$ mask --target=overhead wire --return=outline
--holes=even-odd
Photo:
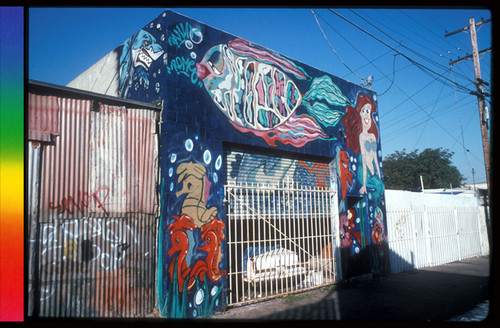
[[[362,65],[359,69],[366,66],[371,64],[376,69],[382,74],[383,74],[382,78],[386,78],[388,74],[385,74],[378,66],[374,64],[375,61],[393,51],[391,49],[387,52],[382,55],[379,56],[374,59],[370,59],[366,57],[366,55],[362,52],[354,45],[348,40],[327,21],[319,14],[317,12],[316,15],[320,18],[334,31],[347,43],[363,57],[367,62],[366,64]],[[411,66],[411,63],[398,70],[399,71]],[[393,74],[395,74],[395,71],[393,71]],[[393,82],[392,80],[391,85],[391,87]],[[382,95],[383,94],[379,94],[378,96]]]
[[[349,9],[352,12],[362,19],[370,25],[388,37],[392,40],[397,43],[402,47],[410,51],[416,55],[430,62],[438,67],[439,67],[445,71],[449,71],[450,68],[441,64],[430,58],[424,55],[420,52],[414,50],[410,48],[403,44],[402,43],[402,42],[395,39],[393,37],[382,30],[379,27],[372,23],[364,17],[353,10]],[[471,79],[464,75],[463,77],[470,82],[474,83]],[[413,40],[413,42],[414,42],[420,45],[419,43]],[[377,21],[374,18],[373,21]],[[425,47],[421,45],[422,47],[427,48]]]
[[[452,137],[452,139],[456,140],[456,137],[450,132],[438,121],[433,117],[423,108],[411,98],[409,99],[412,100],[417,107],[418,107],[428,116],[444,131],[451,137]],[[404,91],[403,92],[404,94]]]
[[[460,127],[460,133],[462,141],[462,147],[464,151],[464,155],[466,159],[467,165],[468,163],[469,168],[471,168],[467,155],[467,152],[470,152],[470,150],[466,148],[465,144],[464,135],[464,131],[462,123],[461,115],[458,103],[458,101],[456,98],[456,91],[454,92],[456,107],[458,114],[459,121]],[[452,78],[453,80],[453,70],[451,73]],[[453,144],[452,148],[454,146]]]
[[[430,75],[433,79],[433,80],[441,82],[442,84],[450,87],[451,85],[456,91],[456,87],[465,88],[457,83],[453,80],[450,80],[446,77],[444,77],[440,74],[435,72],[421,64],[413,60],[397,50],[380,40],[376,40],[381,42],[397,53],[402,55],[407,59],[413,64],[417,66],[422,66],[431,72],[451,82],[451,84],[447,83],[442,80],[438,79],[434,76]],[[425,124],[431,119],[435,121],[439,126],[457,142],[457,138],[454,136],[445,128],[430,114],[412,99],[413,97],[427,87],[428,85],[425,86],[413,95],[409,96],[400,88],[396,85],[401,92],[406,95],[407,99],[403,103],[408,100],[412,100],[429,118],[422,122],[417,125]],[[327,22],[328,25],[338,33],[331,25]],[[370,60],[363,55],[363,56],[367,61],[371,61]],[[319,22],[316,17],[316,15],[314,15],[317,22],[319,25]],[[324,38],[326,36],[321,28]],[[349,21],[349,22],[359,28],[358,26]],[[380,71],[380,70],[375,64],[374,66]],[[338,15],[338,14],[333,11],[329,9],[331,11]],[[319,14],[318,16],[324,20]],[[377,39],[377,38],[367,33],[371,36]],[[352,44],[351,45],[359,52]],[[401,106],[399,105],[394,108]],[[415,127],[415,124],[412,125]]]
[[[435,108],[444,88],[444,83],[441,87],[441,89],[434,103],[434,105],[431,111],[431,113],[429,117],[425,122],[425,124],[421,132],[414,145],[413,149],[416,149],[417,145],[421,138],[429,121],[430,121],[430,118],[434,112]]]
[[[362,31],[381,43],[390,48],[401,55],[406,59],[414,64],[421,69],[421,70],[430,74],[431,73],[435,75],[440,77],[440,78],[450,82],[458,87],[463,90],[463,92],[473,93],[473,91],[468,88],[446,78],[445,77],[424,65],[416,61],[400,51],[396,49],[382,40],[372,34],[353,22],[341,15],[335,11],[329,8],[328,10]],[[441,83],[445,83],[442,80]],[[437,79],[436,77],[433,78]]]
[[[398,54],[394,54],[393,61],[393,74],[392,78],[391,83],[387,89],[383,92],[379,94],[377,95],[379,96],[381,96],[388,92],[389,90],[392,86],[394,82],[395,78],[395,68],[396,56],[398,56]]]
[[[394,137],[394,139],[400,138],[402,133],[407,133],[411,129],[425,123],[428,119],[428,117],[423,117],[425,118],[420,118],[410,121],[405,125],[397,124],[388,121],[384,121],[384,124],[388,127],[397,127],[397,129],[390,131],[387,129],[385,129],[386,133],[385,134],[386,137]],[[448,105],[446,105],[440,109],[433,114],[435,118],[445,115],[453,111],[453,109]],[[406,116],[406,118],[416,115],[416,111],[412,113],[414,114]],[[391,121],[399,120],[396,118]],[[473,102],[472,99],[469,103]]]
[[[390,35],[386,33],[375,25],[370,22],[373,21],[380,25],[384,25],[371,16],[369,21],[361,15],[352,10],[350,10],[354,13],[359,16],[359,17],[391,39],[410,51],[416,55],[428,61],[447,72],[450,68],[449,67],[437,62],[434,60],[424,55],[420,52],[406,46],[402,44],[402,42],[395,39]],[[418,42],[414,39],[409,39],[410,41],[431,52],[435,51],[431,50],[426,46]],[[391,27],[387,27],[395,33],[396,33],[405,37],[405,36],[397,31],[394,31]],[[465,75],[461,76],[468,81],[473,82]],[[403,28],[407,28],[405,26],[401,25]]]
[[[329,41],[324,32],[319,22],[313,9],[311,9],[311,11],[321,32],[326,41],[337,57],[346,68],[353,74],[362,80],[364,80],[364,78],[360,76],[353,71],[349,68],[338,54],[334,48]]]
[[[398,137],[402,134],[399,132],[407,132],[415,124],[420,122],[424,123],[428,118],[427,116],[423,117],[415,118],[405,125],[397,124],[401,120],[398,116],[390,120],[384,120],[384,124],[387,125],[386,134],[388,136],[393,136]],[[444,104],[441,108],[434,112],[433,117],[437,118],[443,115],[446,115],[454,110],[451,104]],[[408,119],[420,113],[420,112],[415,111],[411,112],[404,117]],[[475,101],[469,97],[468,101],[462,104],[464,105],[471,104]],[[426,108],[430,106],[434,103],[434,100],[422,107]],[[396,127],[396,130],[391,129]]]
[[[407,17],[418,25],[419,25],[426,30],[432,34],[436,33],[434,31],[430,29],[425,25],[420,22],[400,9],[397,10],[402,14]],[[444,48],[440,45],[435,43],[428,39],[427,39],[429,43],[433,44],[436,48],[440,48],[446,52],[447,52],[447,49]],[[457,49],[458,50],[460,50],[465,53],[466,52],[462,49],[455,46],[453,47]],[[442,40],[442,36],[438,39],[441,41]],[[424,37],[423,37],[420,35],[418,35],[424,39],[426,38]],[[451,52],[448,53],[451,55]]]
[[[421,11],[432,21],[441,29],[442,33],[446,34],[447,32],[447,30],[437,21],[430,15],[425,11],[423,10]],[[447,39],[445,39],[447,43],[451,46],[464,53],[465,55],[466,51],[461,48],[458,48],[454,45]],[[465,48],[463,49],[467,48],[467,45],[461,41],[458,42]]]

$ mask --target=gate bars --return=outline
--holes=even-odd
[[[281,186],[267,185],[225,185],[227,209],[227,217],[229,284],[228,305],[236,305],[309,289],[335,282],[337,278],[334,257],[334,222],[333,203],[334,191],[322,188],[306,189],[288,180]]]

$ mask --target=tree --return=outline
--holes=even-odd
[[[460,187],[466,179],[452,163],[451,159],[454,153],[441,148],[433,149],[428,148],[419,153],[417,149],[407,154],[405,149],[386,156],[383,162],[385,189],[410,190],[421,189],[420,175],[424,182],[424,188],[434,189],[437,188],[449,188],[450,184],[454,187]]]

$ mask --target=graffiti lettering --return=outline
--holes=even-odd
[[[109,187],[105,186],[101,186],[98,190],[94,192],[90,195],[86,192],[79,192],[76,199],[72,196],[68,196],[63,198],[57,205],[53,202],[49,202],[49,208],[52,209],[57,210],[59,214],[63,214],[66,212],[73,215],[75,207],[80,213],[84,214],[84,208],[91,208],[90,206],[93,200],[96,209],[101,209],[107,215],[109,215],[107,211],[104,203],[109,195]]]
[[[60,223],[46,224],[42,227],[40,245],[42,260],[42,265],[56,265],[63,261],[83,262],[90,263],[95,261],[100,265],[102,269],[107,270],[118,268],[125,258],[131,244],[140,244],[136,234],[137,227],[132,227],[128,224],[116,219],[104,219],[87,218],[78,220],[65,220]],[[35,243],[37,240],[31,239],[30,242]],[[136,226],[140,223],[134,221]]]
[[[316,181],[316,187],[325,188],[326,188],[329,183],[329,173],[327,164],[323,163],[313,163],[311,166],[309,162],[302,161],[298,161],[298,165],[306,170],[311,176],[315,177]]]
[[[202,84],[198,77],[196,68],[194,60],[187,58],[181,57],[177,57],[171,61],[169,66],[167,66],[167,71],[170,75],[170,73],[175,72],[179,75],[180,73],[190,78],[191,82],[198,85],[200,87],[202,87]]]
[[[168,40],[169,45],[174,45],[178,47],[185,44],[188,49],[192,49],[193,43],[198,44],[202,42],[203,38],[202,34],[200,29],[194,28],[187,22],[184,24],[178,24],[173,30],[171,35]]]

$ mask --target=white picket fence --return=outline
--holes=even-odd
[[[450,195],[407,192],[405,191],[385,190],[386,201],[388,234],[389,247],[391,252],[390,260],[392,273],[439,265],[476,256],[489,255],[489,247],[485,215],[475,196],[471,194]]]

